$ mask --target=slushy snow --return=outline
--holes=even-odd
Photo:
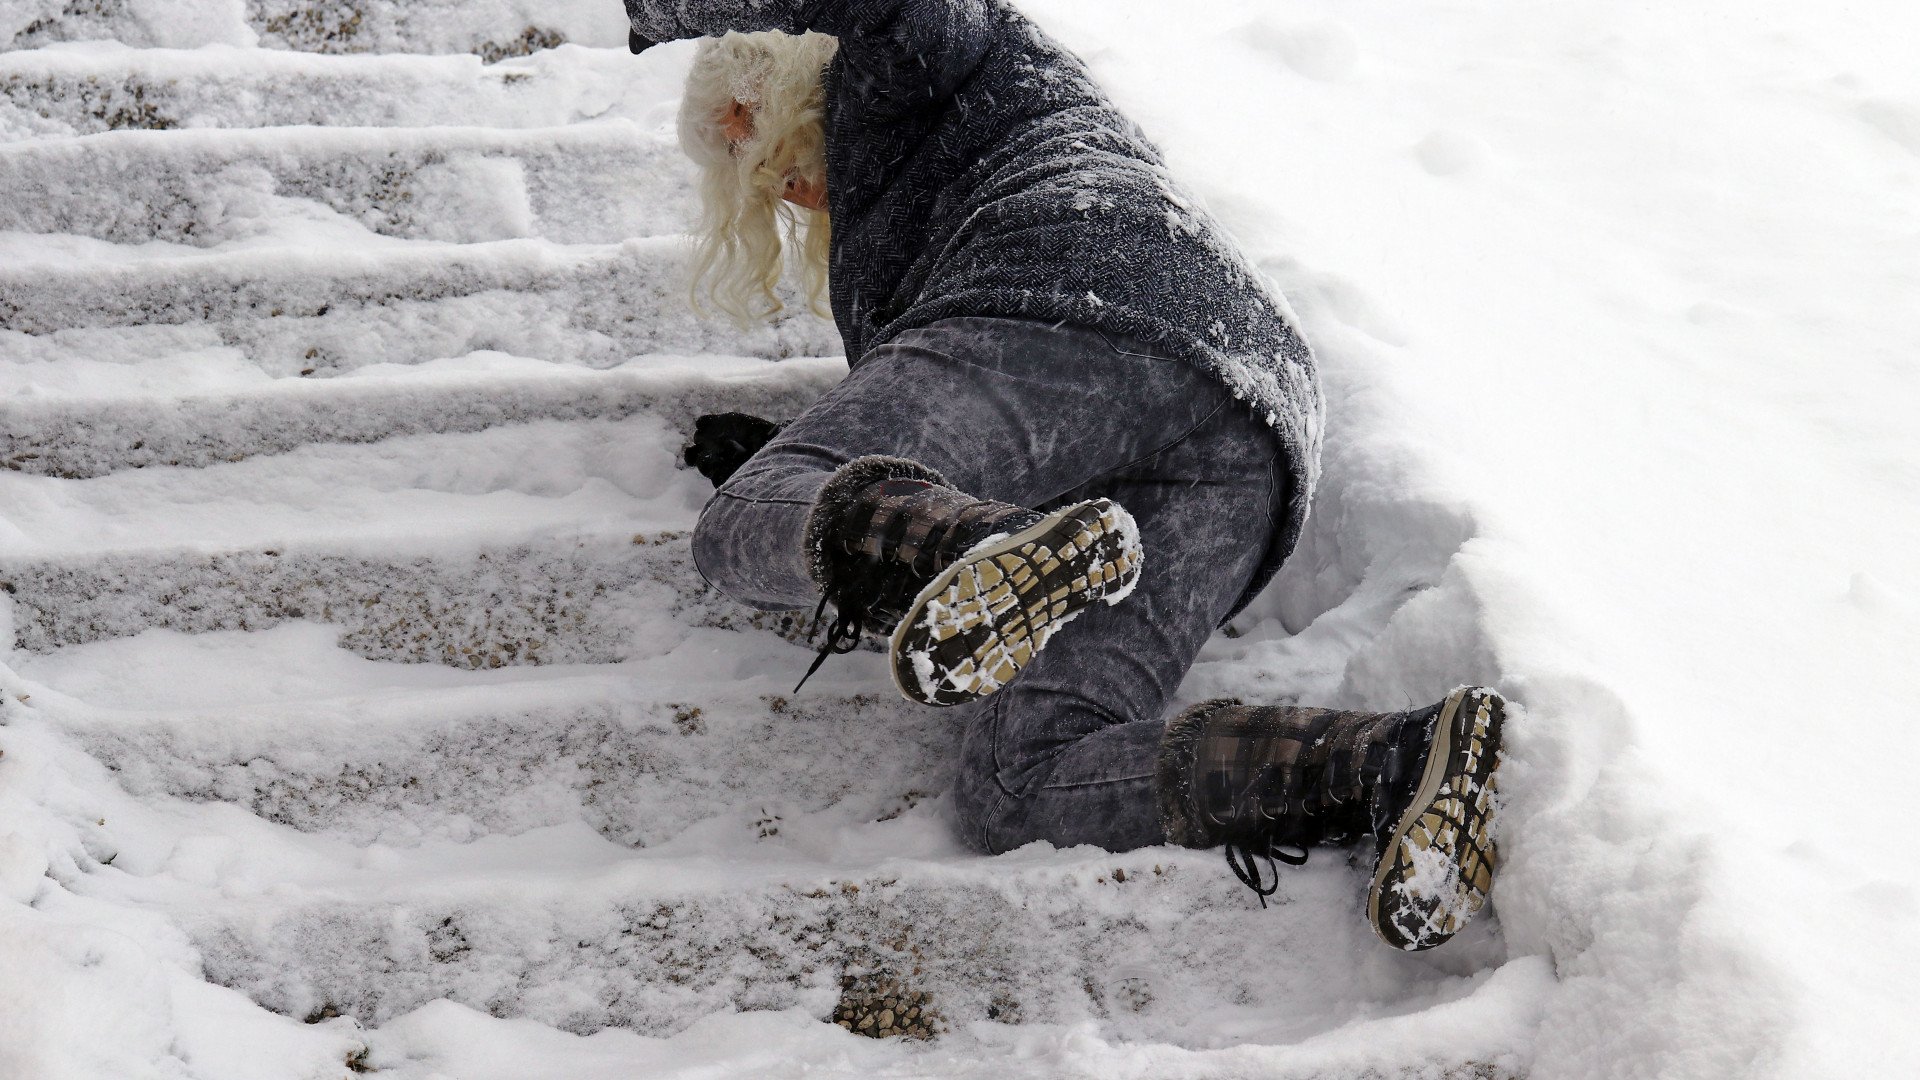
[[[694,414],[732,409],[790,417],[845,373],[831,326],[800,311],[751,334],[694,319],[682,288],[692,200],[670,130],[688,45],[629,56],[614,0],[348,3],[0,0],[0,1070],[0,1078],[139,1078],[1054,1077],[1841,1078],[1918,1075],[1920,871],[1904,846],[1920,624],[1920,381],[1911,311],[1920,287],[1920,13],[1885,1],[1833,10],[1772,0],[1660,6],[1019,0],[1080,54],[1293,304],[1320,359],[1329,406],[1323,486],[1301,547],[1269,590],[1208,645],[1180,696],[1404,709],[1472,681],[1510,698],[1501,869],[1488,911],[1443,950],[1401,956],[1374,941],[1360,913],[1366,866],[1318,851],[1263,911],[1211,852],[1029,848],[981,859],[950,838],[942,795],[957,743],[943,715],[898,701],[881,655],[852,653],[791,694],[809,659],[792,619],[739,609],[701,584],[685,541],[709,487],[675,458]],[[876,972],[930,994],[944,1030],[931,1042],[862,1039],[822,1020]]]

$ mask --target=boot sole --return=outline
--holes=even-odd
[[[1505,704],[1497,693],[1483,688],[1460,688],[1449,695],[1442,708],[1415,796],[1387,836],[1369,889],[1367,915],[1377,934],[1391,947],[1415,952],[1435,947],[1459,932],[1484,904],[1490,890],[1497,857],[1494,835],[1498,808],[1496,777]]]
[[[983,541],[922,589],[891,637],[890,650],[895,685],[907,699],[934,706],[954,705],[984,697],[1000,689],[1032,662],[1056,632],[1094,602],[1119,603],[1137,583],[1142,556],[1137,527],[1127,511],[1103,498],[1060,509],[1020,532]]]

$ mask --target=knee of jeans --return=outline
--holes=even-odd
[[[958,837],[967,848],[979,854],[996,855],[1020,847],[1033,840],[1046,838],[1035,833],[1029,820],[1031,807],[1020,796],[1008,793],[990,779],[984,784],[972,786],[956,784],[953,801],[955,825]]]
[[[958,837],[966,847],[980,854],[995,855],[1014,850],[1036,841],[1063,844],[1081,842],[1065,834],[1075,831],[1064,827],[1070,824],[1059,820],[1057,810],[1048,808],[1050,801],[1039,797],[1038,791],[1023,795],[1010,792],[990,781],[971,792],[957,788],[953,802]]]
[[[1034,788],[1010,790],[988,762],[985,768],[963,769],[954,782],[952,802],[954,823],[960,840],[971,850],[990,855],[1012,850],[1036,840],[1052,840],[1054,836],[1037,814],[1039,800],[1029,796]]]
[[[1017,815],[1018,797],[1001,783],[991,746],[996,726],[994,712],[1000,703],[997,697],[970,707],[980,708],[983,714],[967,724],[959,766],[953,782],[951,803],[954,823],[960,840],[970,849],[983,854],[994,854],[1007,849],[1001,842],[1006,819]]]
[[[995,804],[1005,796],[991,781],[985,785],[970,783],[968,777],[963,776],[956,779],[951,798],[952,822],[957,838],[969,849],[979,854],[997,854],[991,840],[990,823],[995,812]]]
[[[717,495],[708,502],[697,520],[691,539],[691,554],[696,570],[707,583],[727,596],[740,600],[748,593],[741,575],[744,569],[739,558],[740,552],[730,518],[732,508],[727,500]]]

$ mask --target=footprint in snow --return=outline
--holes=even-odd
[[[1434,176],[1445,177],[1464,175],[1482,168],[1491,158],[1491,152],[1484,142],[1475,136],[1461,132],[1442,129],[1431,132],[1413,148],[1416,157],[1425,171]]]
[[[1359,47],[1354,34],[1343,24],[1327,21],[1285,25],[1274,19],[1258,19],[1241,28],[1240,37],[1256,49],[1273,54],[1298,74],[1317,81],[1337,82],[1349,78],[1358,67]]]

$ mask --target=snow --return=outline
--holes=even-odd
[[[624,52],[570,45],[488,65],[474,55],[404,55],[362,54],[321,57],[312,54],[214,45],[177,49],[133,49],[104,42],[0,53],[0,131],[12,125],[28,138],[108,131],[113,119],[143,118],[150,123],[179,128],[240,128],[274,124],[350,126],[423,126],[472,123],[479,116],[491,127],[550,127],[592,118],[625,118],[669,134],[673,115],[663,112],[679,89],[672,65],[650,65],[639,71]]]
[[[535,233],[567,243],[613,243],[627,237],[655,235],[666,223],[691,220],[691,195],[678,180],[689,170],[669,144],[631,121],[605,118],[551,129],[290,127],[254,129],[126,130],[0,146],[0,180],[17,196],[0,209],[0,229],[23,232],[72,233],[126,245],[156,239],[197,248],[250,239],[272,228],[276,217],[310,216],[317,224],[344,217],[382,236],[464,243],[511,239]]]
[[[883,656],[842,657],[792,697],[806,654],[700,585],[683,548],[705,486],[672,458],[691,415],[727,408],[789,416],[843,373],[829,330],[805,318],[750,335],[694,322],[680,302],[687,195],[669,131],[684,45],[626,56],[616,4],[357,3],[358,23],[287,19],[288,4],[0,5],[0,303],[0,1075],[230,1078],[631,1076],[1258,1077],[1856,1077],[1920,1073],[1905,1014],[1920,996],[1920,868],[1899,853],[1916,740],[1907,695],[1920,639],[1920,441],[1910,302],[1920,281],[1920,14],[1884,1],[1836,11],[1772,0],[1652,7],[1220,0],[1167,14],[1142,0],[1021,0],[1083,56],[1291,301],[1320,357],[1329,404],[1324,485],[1301,548],[1271,588],[1209,645],[1180,695],[1398,709],[1480,682],[1510,698],[1502,867],[1488,912],[1445,950],[1401,957],[1373,942],[1359,911],[1365,870],[1318,852],[1263,913],[1209,852],[1028,849],[982,860],[954,844],[942,815],[951,726],[892,697]],[[887,968],[905,957],[949,1019],[932,1043],[862,1040],[826,1023],[843,962]],[[574,43],[492,65],[457,53],[514,40],[532,26]]]

